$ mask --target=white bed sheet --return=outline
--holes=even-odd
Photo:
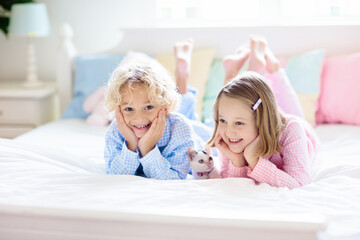
[[[103,174],[104,170],[103,153],[105,128],[86,126],[83,120],[63,120],[48,124],[13,140],[0,139],[0,204],[4,205],[83,210],[97,210],[101,211],[198,217],[231,219],[252,218],[265,218],[280,219],[284,216],[292,216],[300,221],[305,217],[325,217],[327,222],[327,229],[319,234],[319,239],[360,239],[360,127],[341,125],[325,125],[317,127],[316,130],[322,143],[318,157],[320,164],[318,172],[312,184],[297,189],[275,188],[265,184],[256,185],[251,179],[239,179],[234,178],[209,180],[163,181],[132,176],[108,176]]]

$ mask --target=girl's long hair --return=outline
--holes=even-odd
[[[222,96],[225,96],[237,99],[242,101],[250,108],[261,98],[262,102],[256,110],[251,110],[255,116],[256,126],[258,130],[261,143],[261,147],[258,152],[258,156],[267,157],[282,151],[282,148],[279,143],[279,137],[286,124],[286,120],[281,111],[279,110],[273,93],[265,78],[258,73],[249,71],[239,75],[222,88],[216,99],[213,110],[213,114],[215,122],[215,128],[212,137],[208,142],[208,146],[215,147],[215,139],[217,135],[219,122],[219,103]]]

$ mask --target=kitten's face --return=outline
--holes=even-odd
[[[190,165],[193,170],[197,172],[207,172],[211,170],[214,166],[214,162],[212,157],[211,157],[209,152],[206,152],[202,150],[197,151],[194,149],[189,149],[188,153],[189,155],[190,161]]]

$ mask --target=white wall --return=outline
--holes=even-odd
[[[153,0],[134,0],[130,1],[126,0],[35,0],[38,2],[44,2],[47,6],[52,32],[48,37],[34,39],[34,43],[36,50],[39,74],[40,78],[46,80],[54,80],[55,76],[56,53],[59,43],[58,34],[62,23],[66,22],[72,25],[75,35],[73,39],[75,45],[80,53],[85,53],[96,52],[110,48],[117,43],[120,28],[127,27],[134,27],[147,26],[152,18],[148,13],[152,13],[151,7],[154,7]],[[23,79],[26,74],[26,51],[27,39],[16,37],[5,38],[4,34],[0,32],[0,81]]]
[[[73,41],[79,53],[89,53],[100,52],[114,47],[121,37],[121,29],[126,29],[122,40],[116,49],[120,51],[125,51],[130,49],[152,53],[161,52],[170,52],[174,41],[192,36],[195,40],[195,47],[202,47],[209,46],[217,48],[217,56],[221,57],[228,53],[232,53],[238,45],[244,42],[249,34],[256,33],[264,35],[268,40],[270,46],[277,55],[287,56],[318,48],[326,48],[329,56],[356,51],[360,51],[360,26],[324,26],[302,27],[273,27],[221,28],[159,29],[150,28],[153,24],[153,9],[155,0],[45,0],[39,1],[47,4],[52,30],[50,37],[34,39],[36,50],[40,78],[44,80],[55,81],[56,51],[59,44],[58,32],[62,23],[66,22],[72,25],[75,33]],[[0,81],[19,80],[23,79],[26,74],[26,39],[12,37],[8,39],[0,32]]]

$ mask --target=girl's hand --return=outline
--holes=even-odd
[[[261,146],[261,144],[259,136],[257,136],[254,140],[245,147],[244,154],[245,158],[251,169],[254,169],[259,160],[259,158],[257,155],[257,153],[259,149]]]
[[[123,115],[120,110],[120,106],[117,106],[116,109],[116,113],[117,127],[120,132],[125,138],[127,142],[127,148],[135,153],[138,146],[138,139],[132,129],[128,127],[128,126],[125,122]]]
[[[215,140],[215,145],[232,163],[235,167],[241,167],[245,166],[246,162],[245,157],[244,159],[244,154],[243,152],[239,153],[235,153],[230,150],[228,146],[224,141],[220,135],[218,133],[218,135]]]
[[[139,148],[142,155],[143,156],[144,156],[154,148],[156,143],[158,142],[163,134],[164,128],[165,130],[166,118],[166,109],[161,109],[158,114],[158,115],[153,121],[150,128],[140,139],[138,143]]]

